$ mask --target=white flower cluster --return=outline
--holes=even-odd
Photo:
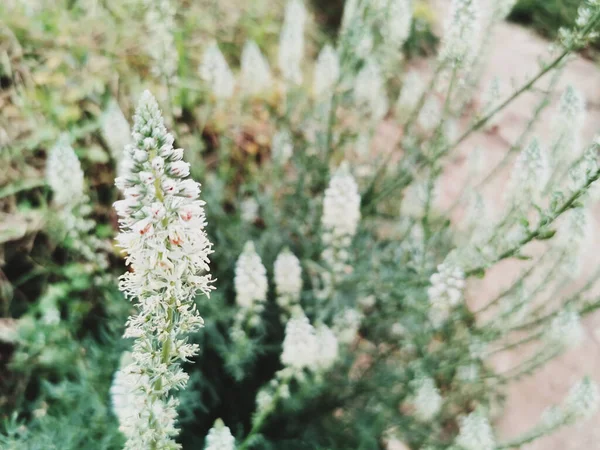
[[[387,20],[385,22],[382,31],[385,46],[395,49],[400,49],[404,44],[410,35],[413,12],[412,0],[389,0],[386,15]]]
[[[146,27],[148,28],[148,39],[145,45],[147,51],[153,62],[152,69],[154,75],[170,79],[176,75],[178,62],[178,53],[175,44],[173,34],[175,27],[175,9],[170,0],[143,0],[147,8],[145,18]]]
[[[225,425],[221,419],[217,419],[212,427],[209,431],[206,437],[204,450],[235,450],[235,439],[232,435],[230,429]]]
[[[487,6],[489,9],[491,18],[495,21],[501,21],[505,19],[510,13],[514,7],[518,0],[487,0]]]
[[[572,278],[576,278],[580,273],[583,263],[584,252],[592,242],[594,229],[591,215],[585,207],[570,209],[565,215],[558,237],[555,241],[558,248],[563,254],[564,261],[561,265],[561,269]]]
[[[256,398],[257,408],[255,419],[263,417],[272,411],[278,399],[290,397],[290,380],[295,379],[300,383],[306,382],[305,370],[315,376],[315,380],[320,380],[324,373],[334,365],[338,357],[338,341],[331,329],[324,325],[320,325],[315,329],[300,309],[295,316],[289,319],[286,325],[281,360],[284,368],[275,373],[275,377],[266,387],[260,390]]]
[[[574,158],[580,154],[581,148],[581,135],[586,117],[586,109],[585,100],[583,94],[572,86],[568,86],[561,97],[558,114],[556,116],[553,123],[553,141],[552,148],[553,164],[557,165],[564,162],[570,163]]]
[[[339,342],[345,344],[350,344],[355,340],[361,324],[363,317],[360,311],[352,308],[347,308],[335,316],[333,322],[333,330]]]
[[[268,285],[266,270],[259,255],[257,253],[252,241],[248,241],[245,245],[243,251],[236,262],[234,283],[236,295],[236,302],[239,307],[247,309],[262,309],[263,305],[266,300]]]
[[[244,45],[241,57],[241,78],[240,82],[242,91],[249,95],[256,95],[261,93],[268,89],[272,83],[272,77],[268,62],[261,52],[258,46],[253,40],[249,40]]]
[[[293,154],[294,149],[292,136],[289,130],[285,128],[282,128],[277,131],[273,137],[272,144],[272,158],[279,164],[283,165],[287,163]]]
[[[280,36],[278,55],[278,65],[284,79],[288,82],[298,84],[302,82],[302,75],[301,64],[304,53],[304,30],[307,14],[305,7],[302,0],[289,0],[286,6],[283,26]]]
[[[494,450],[496,446],[495,440],[492,429],[488,419],[483,415],[477,412],[473,412],[460,420],[460,429],[459,434],[456,439],[456,443],[462,450]]]
[[[598,411],[600,407],[600,391],[597,384],[590,379],[586,377],[571,388],[561,408],[568,421],[571,422],[579,420],[588,420],[594,416]]]
[[[84,174],[77,156],[72,148],[69,144],[66,136],[62,136],[55,146],[50,149],[46,164],[46,179],[47,183],[53,192],[53,202],[58,206],[70,209],[80,203],[84,197]]]
[[[124,352],[121,357],[119,369],[114,373],[113,380],[110,389],[110,395],[113,411],[118,420],[120,427],[120,431],[124,432],[128,429],[127,424],[134,421],[139,411],[143,410],[144,404],[144,395],[139,386],[148,382],[144,375],[136,374],[127,371],[126,368],[132,361],[132,357],[130,352]],[[140,383],[141,378],[143,382]]]
[[[211,92],[216,99],[228,99],[233,95],[235,84],[235,79],[227,63],[216,42],[212,41],[204,52],[201,64],[198,70],[201,78],[206,82]]]
[[[396,104],[396,110],[402,117],[406,117],[416,108],[421,97],[425,89],[425,84],[421,76],[417,72],[410,70],[404,77],[401,91]]]
[[[570,349],[578,346],[583,341],[585,333],[580,320],[579,314],[575,310],[566,309],[559,312],[552,320],[546,334],[546,339],[549,345],[553,348]]]
[[[117,172],[118,177],[124,175],[124,148],[131,143],[131,131],[130,126],[116,100],[111,99],[103,116],[101,124],[101,134],[109,149],[112,157],[116,164]]]
[[[241,220],[247,223],[253,223],[257,220],[260,208],[260,206],[256,200],[256,199],[252,197],[244,198],[240,203],[240,216]]]
[[[538,139],[534,138],[520,153],[515,162],[511,175],[510,185],[508,191],[508,197],[512,204],[524,208],[532,204],[538,202],[541,194],[544,189],[550,174],[547,156],[541,147]]]
[[[46,180],[53,192],[53,203],[60,209],[58,215],[62,228],[70,240],[69,247],[80,255],[87,261],[93,263],[99,268],[105,268],[108,263],[106,256],[102,251],[107,245],[90,232],[95,228],[95,222],[88,218],[92,211],[90,200],[84,192],[84,174],[79,161],[73,149],[69,144],[67,136],[62,136],[49,153],[46,168]]]
[[[442,397],[433,379],[429,377],[423,377],[416,380],[416,387],[413,402],[415,410],[415,416],[422,421],[427,422],[434,418],[440,411],[443,403]]]
[[[295,307],[299,304],[302,287],[302,270],[299,259],[288,249],[285,249],[280,252],[275,261],[274,266],[274,276],[277,298],[277,303],[288,315],[292,313]]]
[[[369,59],[357,74],[354,85],[354,99],[358,106],[364,108],[375,121],[381,120],[387,112],[388,108],[388,103],[387,94],[385,88],[385,81],[382,74],[381,69],[377,63],[373,60]]]
[[[183,149],[173,149],[173,136],[167,131],[156,101],[150,92],[145,91],[142,95],[135,113],[131,144],[126,148],[127,174],[117,178],[116,185],[125,197],[114,204],[119,217],[120,233],[117,238],[118,244],[127,255],[126,263],[132,268],[120,278],[120,288],[128,297],[137,299],[137,314],[128,319],[125,335],[136,339],[133,345],[132,362],[124,371],[139,376],[137,389],[144,393],[144,401],[135,418],[126,424],[127,448],[179,448],[172,438],[177,432],[175,425],[177,400],[170,395],[172,390],[184,388],[188,378],[179,365],[178,361],[188,361],[197,351],[197,346],[187,343],[187,335],[199,329],[203,323],[194,301],[198,290],[208,295],[213,286],[209,271],[209,256],[213,248],[205,233],[204,201],[199,200],[200,185],[191,179],[185,179],[189,174],[189,164],[182,161]]]
[[[331,91],[337,82],[340,74],[339,59],[337,52],[331,45],[325,45],[319,53],[314,69],[313,86],[314,95],[318,98],[331,96]]]
[[[442,119],[442,106],[439,99],[436,96],[429,95],[426,100],[418,115],[417,121],[420,127],[426,132],[431,132],[434,128],[438,126]]]
[[[427,290],[430,306],[430,319],[436,327],[442,324],[448,317],[451,309],[459,305],[463,300],[463,293],[465,286],[465,280],[464,273],[461,268],[448,263],[444,263],[437,266],[437,272],[430,276],[430,281],[431,285]]]
[[[333,331],[324,325],[319,325],[316,330],[310,323],[307,317],[302,313],[289,319],[285,329],[285,335],[283,343],[283,350],[281,356],[281,361],[284,366],[291,369],[296,373],[298,373],[306,369],[312,372],[322,372],[328,370],[336,362],[338,355],[338,340]]]
[[[449,64],[455,67],[468,67],[474,60],[477,54],[481,31],[480,10],[477,0],[452,0],[450,13],[446,23],[439,53],[439,60],[444,64]]]
[[[314,367],[316,357],[319,347],[315,330],[305,315],[290,318],[285,329],[285,335],[283,343],[283,350],[281,356],[281,362],[286,366],[298,371]]]
[[[322,239],[325,246],[322,257],[336,275],[346,272],[346,265],[349,259],[348,248],[357,230],[360,219],[360,204],[361,200],[356,181],[350,173],[347,163],[343,163],[333,175],[324,196],[322,221],[323,233]]]

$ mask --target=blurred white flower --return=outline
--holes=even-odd
[[[302,82],[302,76],[301,63],[304,56],[304,30],[307,14],[305,7],[302,0],[289,0],[286,6],[283,27],[280,35],[278,55],[278,66],[285,80],[291,83],[298,84]]]
[[[217,419],[207,435],[204,450],[235,450],[235,439],[232,435],[230,429],[225,425],[221,419]]]
[[[234,77],[227,63],[216,42],[212,41],[205,51],[203,57],[202,62],[199,68],[199,73],[201,77],[207,84],[213,95],[218,99],[225,99],[230,98],[233,94],[235,83]]]
[[[272,83],[272,77],[268,62],[261,52],[258,46],[252,39],[245,43],[242,53],[241,60],[241,78],[240,83],[243,92],[250,95],[255,95],[264,91],[270,87]]]
[[[473,412],[460,420],[460,429],[458,437],[456,439],[456,444],[464,450],[494,450],[496,446],[495,440],[491,426],[488,419],[478,412]]]
[[[419,420],[427,422],[433,419],[439,412],[441,408],[443,400],[435,384],[434,380],[428,377],[423,377],[416,380],[415,384],[416,386],[413,402],[415,409],[415,415]]]
[[[324,97],[330,97],[332,92],[331,91],[337,82],[340,75],[339,58],[335,49],[327,44],[322,49],[318,56],[314,69],[313,84],[314,93],[317,98]]]
[[[268,284],[266,270],[259,255],[256,253],[254,245],[252,241],[248,241],[245,245],[242,253],[236,262],[234,283],[236,295],[236,303],[243,308],[251,308],[254,304],[265,302],[268,288]]]

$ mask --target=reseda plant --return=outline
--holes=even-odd
[[[256,36],[241,47],[239,73],[223,43],[207,40],[192,78],[186,65],[198,49],[184,39],[175,45],[180,18],[175,1],[145,5],[143,26],[154,31],[146,42],[151,76],[168,87],[165,120],[154,97],[147,91],[141,95],[129,138],[123,112],[114,102],[107,108],[100,133],[118,168],[116,183],[122,198],[115,203],[120,230],[117,240],[129,269],[120,279],[119,288],[136,306],[125,328],[125,337],[133,339],[132,349],[123,353],[110,390],[113,412],[128,449],[204,448],[208,450],[381,448],[387,439],[397,438],[413,450],[493,450],[519,448],[562,427],[594,417],[600,401],[597,385],[588,377],[574,385],[562,404],[551,406],[530,431],[502,441],[493,429],[507,384],[531,373],[586,337],[580,320],[600,307],[594,292],[596,273],[568,293],[562,287],[580,275],[581,255],[591,226],[590,209],[597,197],[600,139],[587,146],[580,140],[586,101],[574,85],[563,92],[551,137],[533,134],[572,54],[592,41],[600,24],[600,1],[585,0],[574,28],[563,31],[536,74],[510,89],[495,79],[480,106],[474,101],[495,27],[509,12],[515,1],[452,0],[438,54],[427,77],[408,68],[402,50],[412,30],[411,0],[347,0],[338,39],[325,44],[309,64],[305,26],[312,19],[303,0],[290,0],[285,9],[277,52],[264,47]],[[478,164],[479,152],[469,154],[471,174],[454,204],[441,212],[435,200],[446,165],[472,134],[489,126],[516,98],[535,89],[541,90],[539,102],[504,158],[485,173]],[[472,280],[509,257],[522,261],[522,271],[493,298],[473,302]],[[502,208],[492,208],[480,192],[508,166],[512,167]],[[533,350],[504,372],[492,365],[492,357],[527,346]],[[377,137],[384,126],[397,129],[399,137],[384,149]],[[76,155],[62,146],[62,161],[77,167]],[[65,196],[49,177],[57,207]],[[199,184],[187,177],[192,172],[204,181],[201,201]],[[138,84],[127,80],[124,89],[135,93]],[[83,174],[69,181],[83,187]],[[178,133],[168,134],[165,121]],[[51,154],[48,169],[56,165]]]

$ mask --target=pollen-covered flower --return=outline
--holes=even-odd
[[[206,437],[205,450],[235,450],[235,439],[232,435],[230,430],[221,419],[217,419],[212,427],[209,431]]]
[[[388,104],[387,95],[385,89],[385,82],[379,66],[374,60],[368,60],[360,70],[356,77],[354,85],[354,97],[357,105],[366,109],[374,120],[379,120],[383,118],[387,112],[388,108]]]
[[[317,98],[331,95],[331,91],[337,82],[340,74],[339,59],[338,55],[335,49],[329,45],[325,45],[319,54],[314,68],[313,87],[314,93]]]
[[[302,75],[301,64],[304,54],[304,30],[307,14],[305,7],[302,0],[289,0],[286,6],[283,27],[280,35],[278,55],[278,66],[284,79],[291,83],[298,84],[302,82]]]
[[[198,200],[199,184],[190,179],[184,179],[189,172],[187,163],[182,162],[183,150],[173,148],[174,137],[168,133],[156,101],[150,92],[145,91],[142,95],[135,113],[131,145],[126,148],[126,157],[129,161],[127,174],[116,179],[116,184],[125,197],[114,204],[119,217],[120,233],[117,238],[118,244],[126,254],[126,263],[132,269],[121,276],[119,287],[127,297],[137,299],[137,313],[129,318],[124,336],[135,338],[132,354],[132,363],[125,369],[128,373],[139,376],[137,389],[144,393],[143,403],[134,419],[127,424],[127,448],[178,448],[173,439],[177,432],[175,425],[177,401],[171,391],[184,388],[188,377],[177,363],[189,360],[197,351],[197,345],[187,343],[187,334],[201,328],[203,321],[197,310],[194,300],[198,291],[208,294],[213,289],[209,271],[209,258],[212,248],[205,231],[204,201]]]
[[[235,83],[234,77],[227,63],[216,42],[212,41],[209,45],[207,49],[205,50],[201,64],[199,68],[199,73],[201,77],[207,84],[214,97],[218,99],[225,99],[230,98],[233,94]]]
[[[438,414],[442,406],[443,400],[433,379],[428,377],[423,377],[416,380],[415,392],[413,402],[415,410],[415,416],[420,420],[425,422],[429,421]]]
[[[567,349],[576,347],[583,341],[585,332],[582,326],[579,315],[575,310],[565,309],[558,313],[552,320],[546,334],[546,339],[549,345],[553,348],[558,348]]]
[[[243,92],[250,95],[255,95],[264,91],[270,87],[272,82],[272,77],[268,62],[261,52],[258,46],[252,39],[245,43],[241,57],[241,76],[240,83]]]
[[[534,138],[521,152],[516,159],[511,175],[510,185],[508,191],[508,197],[515,206],[525,207],[538,201],[549,177],[549,167],[546,153],[541,147],[538,139]]]
[[[460,420],[460,429],[458,437],[456,439],[456,443],[462,450],[494,450],[496,446],[495,440],[492,429],[488,419],[483,415],[477,412],[473,412]]]
[[[278,305],[284,309],[288,310],[299,302],[302,288],[302,270],[299,259],[288,249],[285,249],[280,252],[275,261],[274,266],[274,278]]]
[[[66,136],[63,136],[49,152],[46,167],[46,180],[48,184],[53,192],[53,202],[57,205],[63,207],[73,206],[80,202],[84,195],[84,175],[79,161],[73,149],[69,144]]]
[[[285,335],[283,343],[283,350],[281,356],[281,361],[285,366],[300,371],[305,368],[309,369],[314,367],[317,359],[319,345],[314,327],[310,323],[306,316],[302,315],[290,318],[285,329]]]
[[[480,8],[477,0],[452,0],[450,12],[446,23],[439,53],[439,59],[442,63],[449,64],[456,67],[465,67],[473,62],[477,54],[481,31],[480,14]]]
[[[266,270],[259,255],[256,252],[254,245],[252,241],[248,241],[245,245],[242,253],[236,262],[234,283],[236,295],[236,303],[243,308],[250,308],[256,304],[265,302],[268,288],[268,284]]]
[[[116,164],[117,170],[117,175],[120,176],[124,174],[124,148],[131,143],[131,130],[128,122],[118,104],[114,99],[111,99],[103,116],[101,124],[101,134],[109,149],[112,157]]]

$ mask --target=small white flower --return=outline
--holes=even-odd
[[[431,285],[428,289],[429,300],[431,304],[440,303],[450,307],[454,307],[461,303],[463,299],[463,291],[465,286],[464,273],[460,268],[444,263],[437,267],[437,273],[433,274],[430,278]]]
[[[302,287],[302,270],[299,259],[288,249],[284,249],[277,257],[274,264],[274,278],[278,299],[278,303],[282,306],[288,307],[294,304],[298,303]]]
[[[212,41],[205,51],[199,70],[200,76],[207,84],[213,95],[218,99],[225,99],[230,98],[233,94],[235,83],[234,77],[227,63],[216,42]]]
[[[339,58],[334,48],[329,45],[325,45],[318,56],[314,70],[313,88],[315,96],[319,98],[324,96],[328,97],[331,95],[331,91],[337,82],[340,75]]]
[[[459,434],[456,440],[456,444],[464,450],[494,450],[496,446],[495,440],[491,426],[487,418],[478,412],[473,412],[460,420],[460,429]]]
[[[385,82],[379,66],[375,61],[370,59],[365,64],[360,70],[356,77],[354,85],[354,97],[357,104],[367,110],[375,121],[381,120],[387,112],[388,106],[387,94],[385,88]]]
[[[385,45],[395,49],[400,49],[404,44],[410,35],[412,20],[412,0],[389,0],[388,7],[386,14],[387,20],[385,21],[382,33],[384,37]]]
[[[268,288],[268,284],[266,270],[259,255],[256,253],[254,245],[252,241],[248,241],[245,245],[242,253],[236,262],[234,283],[236,294],[236,303],[243,308],[251,308],[257,303],[261,303],[265,302]]]
[[[336,361],[338,357],[338,340],[334,332],[328,327],[322,324],[316,328],[316,336],[318,344],[318,350],[316,355],[315,370],[325,371],[330,369]]]
[[[404,116],[408,115],[410,113],[416,108],[421,97],[425,89],[425,84],[421,75],[414,71],[409,71],[403,79],[402,89],[397,101],[396,107],[398,112]]]
[[[418,419],[422,421],[427,422],[434,418],[439,412],[442,406],[443,400],[435,384],[434,380],[428,377],[418,378],[416,382],[415,394],[413,402],[415,409],[415,414]]]
[[[553,131],[552,150],[553,164],[557,166],[562,163],[569,163],[581,154],[582,146],[581,141],[582,131],[586,117],[586,104],[583,94],[572,86],[568,86],[561,97],[558,114],[555,117],[552,126]]]
[[[155,75],[168,78],[175,76],[177,71],[178,58],[178,54],[173,35],[176,26],[175,21],[175,9],[169,0],[145,0],[144,2],[147,8],[145,19],[149,37],[145,43],[147,51],[153,61],[152,71]]]
[[[283,26],[280,36],[278,56],[278,65],[284,79],[291,83],[298,84],[302,82],[302,75],[301,64],[304,54],[304,28],[307,15],[305,7],[302,0],[289,0],[286,6]]]
[[[283,350],[281,356],[281,361],[285,366],[300,371],[305,368],[314,368],[317,360],[319,345],[314,327],[310,323],[308,319],[303,315],[290,318],[285,329],[285,337],[283,343]]]
[[[474,61],[478,51],[478,47],[481,36],[480,10],[477,0],[452,0],[450,11],[446,24],[439,54],[439,60],[454,66],[467,67]]]
[[[206,437],[205,450],[235,450],[235,439],[232,435],[230,429],[225,425],[221,419],[217,419],[212,427],[209,431]]]
[[[293,154],[294,148],[292,136],[289,130],[285,128],[282,128],[277,131],[273,137],[272,144],[272,156],[275,161],[279,164],[283,165],[287,163]]]
[[[596,383],[589,378],[585,378],[573,386],[569,392],[565,400],[562,408],[569,421],[584,420],[588,420],[594,416],[599,409],[600,405],[600,391]]]
[[[59,206],[65,207],[75,205],[82,200],[84,193],[84,175],[79,161],[73,149],[69,144],[66,136],[63,136],[50,151],[48,157],[46,165],[46,180],[53,192],[53,202]]]
[[[257,220],[260,206],[254,197],[248,197],[241,201],[240,206],[240,216],[242,220],[247,223],[253,223]]]
[[[585,333],[580,321],[579,315],[573,310],[564,309],[553,318],[547,331],[546,338],[549,345],[554,348],[563,348],[567,349],[576,347],[583,341]]]
[[[128,122],[118,104],[114,99],[111,99],[105,112],[101,124],[101,134],[111,153],[112,158],[116,163],[118,176],[125,175],[124,160],[124,148],[131,143],[131,130]]]
[[[426,100],[424,104],[419,113],[417,120],[419,125],[425,132],[429,132],[439,125],[442,117],[442,107],[440,102],[438,98],[434,96],[429,96]]]
[[[240,82],[243,92],[251,95],[255,95],[264,91],[270,87],[272,83],[272,78],[269,66],[267,60],[262,54],[258,46],[254,41],[250,40],[245,43],[242,53],[241,60],[241,78]]]
[[[510,184],[508,190],[508,197],[515,206],[525,207],[538,201],[550,175],[547,157],[537,138],[535,138],[521,151],[516,160],[511,175]]]
[[[335,317],[333,321],[333,330],[338,339],[339,342],[343,344],[351,344],[355,339],[359,330],[363,317],[361,313],[355,309],[349,308],[344,310]]]

